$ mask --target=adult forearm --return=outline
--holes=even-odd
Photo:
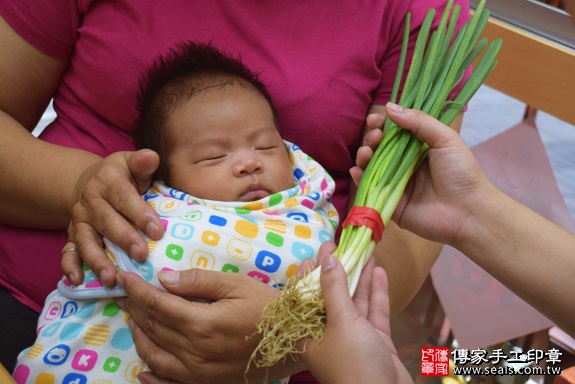
[[[100,157],[88,152],[50,144],[36,138],[9,115],[0,110],[0,125],[2,132],[0,139],[0,177],[2,181],[0,185],[0,222],[17,226],[51,228],[66,228],[69,221],[72,197],[76,182],[83,171],[90,165],[100,160]]]
[[[547,220],[511,198],[494,189],[469,218],[462,229],[460,237],[453,245],[515,293],[570,334],[575,336],[575,308],[572,297],[564,292],[573,292],[575,288],[575,280],[572,275],[575,270],[575,236],[557,225]]]
[[[403,310],[418,292],[428,275],[442,248],[442,244],[429,241],[417,236],[410,232],[399,228],[394,222],[389,222],[385,230],[381,241],[377,246],[374,252],[376,263],[384,268],[387,272],[389,283],[391,314],[395,315]]]

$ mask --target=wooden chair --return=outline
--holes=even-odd
[[[547,40],[529,32],[493,18],[491,18],[484,31],[484,35],[491,40],[498,37],[503,38],[503,46],[498,57],[499,62],[496,68],[488,78],[485,84],[523,102],[532,108],[543,111],[569,123],[575,125],[575,56],[575,50]]]
[[[0,362],[0,383],[5,384],[14,384],[16,383],[10,374],[4,367]]]

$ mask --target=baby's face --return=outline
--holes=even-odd
[[[169,185],[199,198],[222,201],[254,201],[294,186],[294,178],[289,161],[286,148],[276,128],[271,108],[263,96],[252,90],[237,86],[228,86],[223,88],[214,88],[194,96],[188,101],[177,108],[168,120],[168,139],[171,144],[171,149],[168,155],[168,166],[170,170]]]

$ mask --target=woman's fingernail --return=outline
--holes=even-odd
[[[69,277],[69,281],[74,285],[77,286],[81,284],[82,282],[78,280],[80,279],[76,273],[71,273]]]
[[[146,371],[142,371],[144,372],[140,372],[137,376],[141,383],[144,384],[153,383],[156,376],[152,374],[153,373]]]
[[[135,243],[130,246],[130,256],[135,259],[139,261],[139,257],[138,257],[141,252],[142,248],[137,244],[136,245]]]
[[[397,104],[390,102],[389,101],[386,105],[386,106],[388,109],[397,113],[399,113],[403,112],[404,108],[400,106]]]
[[[330,255],[326,256],[322,263],[322,271],[327,271],[334,268],[336,265],[336,260],[334,256]]]
[[[159,227],[153,222],[149,222],[146,227],[146,234],[152,238],[157,238],[160,234]]]
[[[104,269],[104,270],[101,271],[100,276],[100,281],[103,282],[107,281],[108,275],[109,277],[108,271]]]
[[[373,130],[371,130],[367,132],[364,137],[364,145],[368,145],[371,144],[372,140],[372,138]]]
[[[170,271],[164,270],[158,272],[158,278],[163,284],[172,285],[177,285],[179,282],[180,277],[180,273],[176,271]]]

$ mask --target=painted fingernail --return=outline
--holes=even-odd
[[[390,102],[389,101],[386,105],[386,106],[388,109],[397,113],[399,113],[403,112],[404,108],[400,106],[397,104]]]
[[[176,271],[170,271],[164,270],[158,272],[158,279],[163,283],[169,285],[177,285],[179,282],[180,277],[180,273]]]

